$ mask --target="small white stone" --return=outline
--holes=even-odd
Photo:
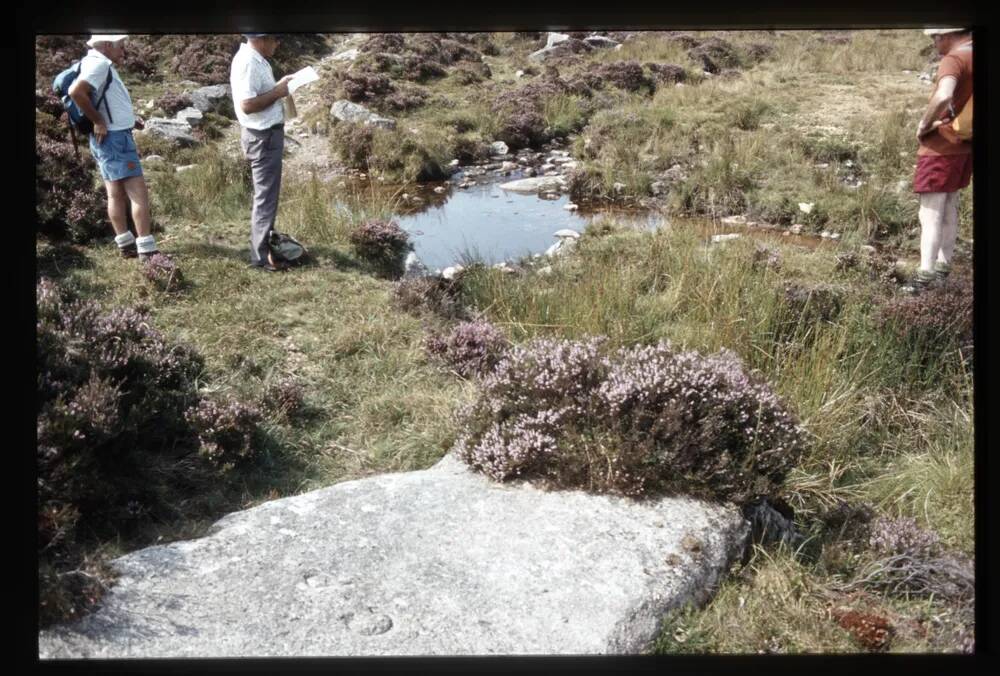
[[[433,189],[435,193],[441,194],[446,192],[446,188],[442,186],[438,186]]]
[[[454,167],[458,167],[460,163],[459,159],[454,159],[450,161],[449,166]]]
[[[573,211],[578,210],[579,206],[573,203],[568,203],[562,207],[566,210]]]
[[[561,238],[571,238],[576,239],[580,237],[580,233],[571,229],[565,228],[557,231],[553,234],[554,237]]]
[[[176,173],[182,173],[193,169],[198,165],[193,164],[191,165],[185,165],[176,167]]]
[[[808,214],[812,211],[814,207],[814,203],[798,203],[798,206],[801,212]]]
[[[716,243],[733,240],[741,237],[740,233],[730,233],[728,234],[724,234],[716,235],[712,236],[712,242]]]

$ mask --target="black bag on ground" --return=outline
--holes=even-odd
[[[297,264],[303,262],[306,258],[307,252],[304,246],[289,235],[272,230],[270,237],[269,244],[272,256],[276,259],[286,263]]]

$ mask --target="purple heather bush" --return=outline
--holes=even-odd
[[[508,347],[509,342],[504,333],[494,325],[482,319],[472,321],[460,323],[448,332],[431,334],[425,341],[425,347],[429,354],[453,368],[464,377],[482,377],[494,369]]]
[[[500,481],[516,477],[538,478],[555,486],[580,487],[623,494],[678,493],[738,501],[776,491],[802,451],[805,433],[766,383],[747,372],[736,355],[726,351],[707,357],[694,352],[676,352],[669,343],[621,349],[608,355],[601,337],[582,341],[540,339],[512,349],[483,383],[479,398],[460,413],[463,431],[456,444],[457,453],[472,467]]]
[[[739,52],[732,44],[722,38],[710,37],[703,40],[687,53],[694,62],[700,62],[705,71],[715,74],[724,69],[738,69],[742,65]]]
[[[184,36],[179,42],[175,37],[172,44],[176,50],[169,64],[170,70],[184,78],[206,85],[211,85],[229,82],[232,58],[238,49],[241,41],[240,36],[231,34],[225,35],[196,35]],[[162,45],[163,49],[171,45]]]
[[[189,95],[182,93],[167,92],[156,101],[156,105],[164,111],[168,115],[172,116],[184,109],[192,105],[192,101]]]
[[[197,400],[196,380],[203,367],[201,357],[184,346],[171,343],[152,327],[144,310],[122,307],[106,313],[96,303],[77,299],[45,277],[37,283],[37,429],[39,585],[42,602],[40,621],[44,624],[71,616],[86,606],[96,589],[67,571],[87,568],[86,544],[90,539],[123,535],[136,523],[135,503],[145,504],[144,513],[161,520],[173,514],[172,502],[166,495],[197,484],[208,468],[179,464],[177,455],[192,452],[191,430],[184,419],[184,411]]]
[[[937,534],[920,527],[915,519],[911,517],[901,517],[895,518],[881,517],[873,521],[869,538],[869,545],[875,552],[885,555],[897,555],[901,554],[925,558],[939,553],[941,548],[940,539]]]
[[[943,284],[915,296],[887,296],[882,299],[877,312],[877,322],[906,344],[921,344],[938,349],[944,349],[957,344],[971,355],[973,340],[973,287],[971,274],[955,273]]]
[[[36,220],[39,232],[52,239],[67,239],[78,243],[108,234],[106,203],[103,191],[94,185],[93,178],[96,166],[87,149],[80,149],[78,160],[66,126],[45,113],[40,112],[35,115],[43,121],[37,128],[35,148],[36,204]]]
[[[871,524],[869,545],[875,557],[860,571],[851,586],[862,587],[895,595],[933,596],[969,603],[973,597],[975,585],[974,563],[963,555],[945,550],[937,534],[922,528],[910,517],[880,517]]]
[[[402,271],[402,263],[409,246],[409,236],[395,221],[387,221],[375,219],[366,222],[354,229],[350,235],[350,241],[357,255],[363,259],[373,264],[382,272],[390,276],[398,276]]]
[[[604,64],[596,71],[599,77],[616,87],[631,92],[636,92],[644,89],[650,93],[655,89],[655,85],[645,74],[639,63],[634,61],[622,61]]]
[[[643,65],[649,70],[654,81],[660,83],[671,83],[684,82],[687,78],[687,74],[684,68],[678,65],[668,64],[662,64],[650,62]]]
[[[183,276],[175,261],[167,255],[160,253],[156,253],[143,263],[142,270],[145,277],[155,286],[164,291],[171,291],[180,288],[183,284]]]
[[[254,441],[262,415],[260,410],[257,406],[232,399],[220,402],[209,399],[203,399],[185,413],[185,417],[197,434],[200,445],[200,452],[212,463],[222,469],[227,470],[254,458],[259,447]]]

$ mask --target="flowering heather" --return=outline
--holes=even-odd
[[[144,311],[134,308],[118,308],[106,313],[94,302],[75,299],[53,282],[43,277],[36,286],[37,314],[37,453],[39,530],[40,590],[43,601],[42,620],[49,623],[75,611],[87,595],[71,574],[61,574],[84,566],[81,544],[95,533],[117,533],[136,521],[135,511],[127,505],[142,502],[150,515],[161,518],[173,508],[165,496],[190,484],[198,468],[176,462],[176,454],[191,451],[191,433],[183,412],[197,400],[196,380],[203,366],[200,356],[185,347],[169,343],[150,324]]]
[[[189,95],[182,93],[178,94],[173,92],[167,92],[156,101],[156,105],[169,115],[174,115],[180,111],[192,105],[192,101]]]
[[[350,241],[356,253],[362,258],[374,264],[387,274],[398,274],[401,270],[402,261],[409,246],[408,234],[393,221],[376,220],[368,221],[354,229],[350,235]]]
[[[396,91],[388,76],[366,72],[344,74],[341,80],[341,86],[345,96],[348,100],[358,103],[378,100]]]
[[[351,168],[368,170],[368,162],[372,155],[374,139],[374,131],[372,127],[365,125],[357,125],[349,124],[335,124],[330,133],[332,144],[341,160]]]
[[[967,274],[953,274],[945,283],[936,288],[931,288],[916,296],[891,296],[884,299],[878,309],[877,317],[881,325],[888,328],[901,340],[925,343],[942,348],[954,343],[971,348],[973,340],[973,289],[971,276]]]
[[[179,268],[172,258],[161,253],[156,253],[143,263],[143,275],[156,286],[165,291],[177,289],[183,282],[183,278]]]
[[[540,113],[529,109],[525,109],[502,114],[499,122],[500,127],[495,136],[499,140],[507,144],[510,150],[517,150],[530,147],[538,147],[547,140],[545,119]]]
[[[700,62],[705,70],[713,74],[717,73],[722,69],[735,69],[741,67],[740,55],[733,45],[724,39],[716,37],[710,37],[703,40],[696,46],[688,52],[689,57],[696,62]]]
[[[671,64],[662,64],[650,62],[643,65],[650,71],[654,81],[662,83],[671,83],[684,82],[687,78],[687,74],[683,67]]]
[[[170,62],[170,70],[184,78],[190,79],[205,85],[228,83],[232,59],[239,47],[241,39],[238,35],[185,35],[182,42],[176,45],[178,49]]]
[[[516,476],[544,477],[556,484],[636,495],[645,492],[685,493],[738,500],[774,491],[797,460],[804,443],[803,432],[766,383],[746,373],[740,360],[730,351],[707,357],[691,352],[675,352],[668,343],[621,349],[608,356],[599,337],[585,341],[538,340],[511,349],[492,374],[484,380],[479,399],[460,413],[464,428],[455,447],[469,465],[500,481]]]
[[[902,554],[921,557],[928,557],[940,551],[940,540],[937,534],[919,527],[915,519],[911,517],[902,517],[896,518],[880,517],[872,523],[869,545],[876,552],[889,555]]]
[[[256,452],[255,436],[262,416],[258,407],[235,400],[220,402],[203,398],[197,405],[189,409],[185,414],[186,419],[193,427],[199,439],[201,453],[213,463],[223,469],[229,469],[246,460],[253,458]]]
[[[67,131],[64,125],[60,130],[52,129],[51,136],[47,134],[48,128],[40,127],[36,136],[35,154],[36,194],[36,219],[40,232],[53,239],[66,238],[80,243],[107,233],[106,201],[102,191],[94,187],[92,178],[95,165],[88,152],[81,150],[78,161]]]
[[[632,61],[624,61],[604,64],[597,71],[597,75],[614,86],[625,91],[634,92],[644,89],[651,91],[656,88],[654,83],[647,78],[638,62]]]
[[[492,324],[483,320],[460,323],[447,334],[431,334],[424,343],[428,353],[454,368],[462,376],[481,376],[490,372],[497,364],[508,346],[508,341],[504,333]]]
[[[873,522],[868,543],[876,557],[864,566],[848,589],[865,588],[896,595],[934,596],[969,603],[973,599],[975,584],[974,563],[965,556],[945,551],[937,535],[918,526],[915,519],[907,517],[893,518],[882,517]]]

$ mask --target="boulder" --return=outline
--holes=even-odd
[[[546,48],[551,48],[560,43],[569,40],[570,36],[566,34],[554,32],[549,32],[547,37]]]
[[[549,177],[538,177],[526,178],[500,184],[501,189],[513,192],[524,193],[529,193],[553,191],[557,191],[561,189],[562,183],[559,176]]]
[[[197,107],[188,107],[178,112],[175,117],[176,120],[186,123],[191,127],[197,127],[201,125],[204,119],[202,112]]]
[[[566,228],[556,231],[553,236],[560,239],[572,238],[570,239],[577,239],[580,237],[580,233],[571,229]]]
[[[658,635],[664,614],[687,603],[704,603],[746,545],[749,526],[736,508],[677,497],[642,501],[575,491],[548,492],[524,483],[496,484],[449,455],[429,470],[370,477],[275,501],[222,518],[204,538],[149,547],[113,561],[120,577],[105,596],[100,610],[78,621],[39,631],[39,658],[295,657],[349,655],[623,654],[647,651]]]
[[[332,56],[331,59],[335,61],[353,61],[357,59],[360,54],[360,50],[358,48],[354,48],[343,51]]]
[[[193,106],[203,113],[211,112],[235,118],[232,101],[230,84],[219,84],[199,88],[188,93]]]
[[[145,122],[145,128],[141,131],[136,133],[146,134],[150,134],[164,138],[180,146],[194,146],[200,142],[191,134],[192,128],[185,122],[174,119],[158,118],[153,118]]]
[[[740,238],[742,236],[738,233],[731,233],[727,234],[721,234],[712,236],[711,241],[714,243],[718,243],[732,240]]]
[[[397,123],[393,119],[380,116],[361,105],[343,99],[337,101],[331,106],[330,113],[331,116],[341,121],[363,124],[388,129],[394,129]]]
[[[445,268],[441,274],[446,280],[452,280],[465,268],[461,265],[456,265]]]
[[[414,252],[410,251],[407,255],[404,262],[404,269],[403,278],[409,278],[422,277],[429,274],[428,269]]]
[[[592,47],[599,48],[613,48],[619,46],[619,42],[610,38],[602,36],[590,36],[583,39],[583,41]]]
[[[501,156],[506,156],[510,150],[508,146],[505,142],[497,141],[490,144],[490,151],[492,155]]]

